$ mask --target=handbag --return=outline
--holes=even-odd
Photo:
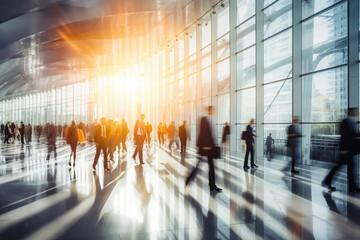
[[[241,134],[241,140],[246,140],[246,131],[242,131]]]
[[[211,157],[215,159],[217,159],[221,158],[221,148],[219,146],[215,146],[210,149],[206,150],[202,149],[200,149],[198,153],[202,156],[206,156]]]

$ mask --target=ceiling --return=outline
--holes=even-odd
[[[0,0],[0,99],[21,95],[34,91],[40,91],[67,85],[74,81],[75,75],[78,82],[88,78],[94,70],[114,64],[125,67],[143,57],[148,52],[155,49],[182,31],[201,16],[219,1],[217,0]]]

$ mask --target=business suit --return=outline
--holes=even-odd
[[[213,158],[211,154],[210,155],[211,150],[208,150],[204,151],[203,148],[208,148],[209,146],[212,150],[215,146],[215,145],[212,134],[212,131],[208,117],[202,117],[200,124],[200,130],[198,139],[197,144],[197,146],[199,150],[200,155],[205,156],[207,156],[208,160],[209,168],[209,185],[210,189],[217,188],[215,182],[215,172]]]
[[[143,164],[143,147],[144,141],[146,137],[145,125],[143,121],[137,120],[135,125],[134,132],[134,138],[136,146],[135,153],[134,151],[133,157],[135,161],[136,158],[137,153],[139,156],[140,163]]]
[[[288,135],[287,146],[290,147],[291,151],[292,159],[292,163],[291,170],[292,172],[296,172],[295,168],[295,164],[300,155],[300,149],[299,138],[302,136],[299,128],[297,124],[293,124],[288,127]]]
[[[107,164],[107,134],[110,132],[107,130],[107,126],[103,125],[96,125],[94,131],[94,140],[96,144],[96,152],[93,164],[93,168],[94,170],[96,166],[102,149],[104,156],[104,168],[107,169],[108,169]]]
[[[186,149],[187,141],[187,136],[186,127],[185,125],[181,125],[179,128],[179,135],[181,146],[181,153],[185,153]]]
[[[4,142],[4,143],[8,143],[9,145],[9,137],[10,139],[12,132],[11,134],[11,130],[9,124],[6,124],[4,130],[5,135]]]
[[[324,184],[331,186],[332,177],[339,168],[343,165],[347,164],[348,190],[351,192],[358,191],[354,180],[353,171],[354,163],[353,156],[357,154],[356,150],[360,147],[358,146],[359,142],[354,138],[358,138],[360,135],[357,129],[357,125],[356,120],[350,118],[346,118],[341,122],[340,127],[340,133],[341,137],[340,142],[340,151],[342,152],[346,151],[347,153],[340,154],[340,162],[335,166],[332,169],[324,180]]]
[[[251,155],[251,167],[253,167],[255,166],[254,159],[254,150],[253,145],[254,141],[253,137],[255,136],[253,132],[253,127],[252,129],[251,125],[247,125],[246,132],[246,140],[245,138],[246,144],[246,152],[245,156],[244,163],[243,167],[245,168],[248,167],[248,159],[250,153]]]
[[[24,140],[25,129],[25,125],[22,123],[20,126],[19,132],[20,132],[21,139],[21,143],[24,144],[25,143]]]

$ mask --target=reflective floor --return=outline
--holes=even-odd
[[[184,183],[189,170],[196,164],[196,159],[190,151],[185,159],[181,159],[175,149],[171,155],[168,150],[154,146],[145,152],[145,165],[139,165],[130,157],[134,147],[129,147],[129,154],[116,154],[115,161],[110,163],[111,171],[103,173],[102,158],[95,173],[91,167],[96,148],[90,144],[79,146],[77,163],[74,168],[67,165],[71,148],[60,140],[57,160],[51,158],[49,163],[45,160],[47,148],[44,143],[34,143],[23,147],[19,144],[0,145],[0,239],[360,239],[360,195],[349,195],[345,191],[329,192],[319,184],[328,170],[309,166],[298,167],[302,174],[293,176],[286,170],[287,162],[275,159],[259,161],[260,169],[243,171],[241,159],[216,160],[216,181],[218,186],[223,188],[223,193],[209,193],[206,162],[202,162],[194,182],[185,188]],[[345,174],[339,174],[336,187],[346,190]]]

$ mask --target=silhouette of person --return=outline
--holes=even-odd
[[[143,147],[144,141],[146,137],[145,127],[144,118],[145,120],[145,115],[143,114],[140,115],[140,120],[137,120],[135,125],[134,132],[134,139],[136,147],[136,148],[132,157],[136,163],[136,156],[138,153],[139,157],[139,160],[141,164],[144,164],[143,159]]]
[[[164,144],[163,128],[162,123],[163,122],[160,122],[157,129],[158,139],[160,145]]]
[[[291,172],[294,173],[299,173],[299,171],[295,170],[295,164],[300,156],[300,143],[299,143],[301,136],[302,138],[301,132],[299,128],[299,121],[298,116],[293,116],[292,120],[292,124],[288,127],[288,134],[287,147],[289,147],[291,151],[292,160],[291,165]]]
[[[272,139],[272,135],[270,132],[266,139],[266,146],[267,146],[266,150],[266,154],[269,154],[267,155],[272,156],[272,145],[274,142],[273,137]]]
[[[212,151],[215,147],[215,144],[212,132],[211,124],[209,116],[213,115],[213,107],[208,105],[207,110],[208,116],[203,116],[201,119],[199,136],[197,141],[197,145],[199,153],[202,156],[207,156],[208,160],[209,170],[209,183],[210,191],[221,191],[222,189],[217,187],[215,183],[215,171],[213,159]]]
[[[183,123],[179,128],[179,135],[181,146],[181,154],[185,154],[186,152],[186,148],[188,136],[186,125],[186,121],[183,121]]]
[[[74,166],[75,168],[76,156],[76,150],[78,143],[78,130],[75,121],[72,121],[71,125],[68,129],[67,135],[66,138],[66,142],[70,145],[71,149],[71,150],[70,158],[68,164],[71,168],[71,158],[73,154],[74,156],[73,168]]]
[[[360,135],[357,128],[357,121],[356,119],[358,115],[358,108],[348,108],[348,117],[343,120],[340,125],[340,161],[337,165],[333,167],[329,173],[325,178],[322,183],[322,184],[326,186],[331,190],[336,190],[336,188],[332,186],[332,179],[334,175],[339,169],[343,165],[347,164],[347,168],[348,188],[349,192],[360,192],[360,188],[357,187],[354,178],[353,174],[354,162],[353,156],[359,153],[359,139]]]
[[[101,150],[103,151],[104,159],[104,169],[106,170],[110,170],[107,165],[107,136],[108,132],[106,124],[106,118],[102,117],[104,118],[101,118],[101,124],[97,125],[94,130],[94,139],[96,146],[96,152],[92,167],[93,167],[93,170],[96,171],[96,167],[100,154]]]
[[[250,153],[251,155],[251,168],[258,167],[254,162],[254,150],[253,145],[254,141],[254,137],[257,137],[255,136],[253,128],[254,128],[255,120],[253,119],[252,118],[246,128],[246,134],[245,138],[246,144],[246,151],[243,168],[246,169],[248,169],[248,158]]]
[[[54,156],[55,160],[57,158],[56,145],[57,130],[55,125],[51,123],[47,128],[47,135],[48,152],[46,160],[49,161],[51,152],[54,151]]]

